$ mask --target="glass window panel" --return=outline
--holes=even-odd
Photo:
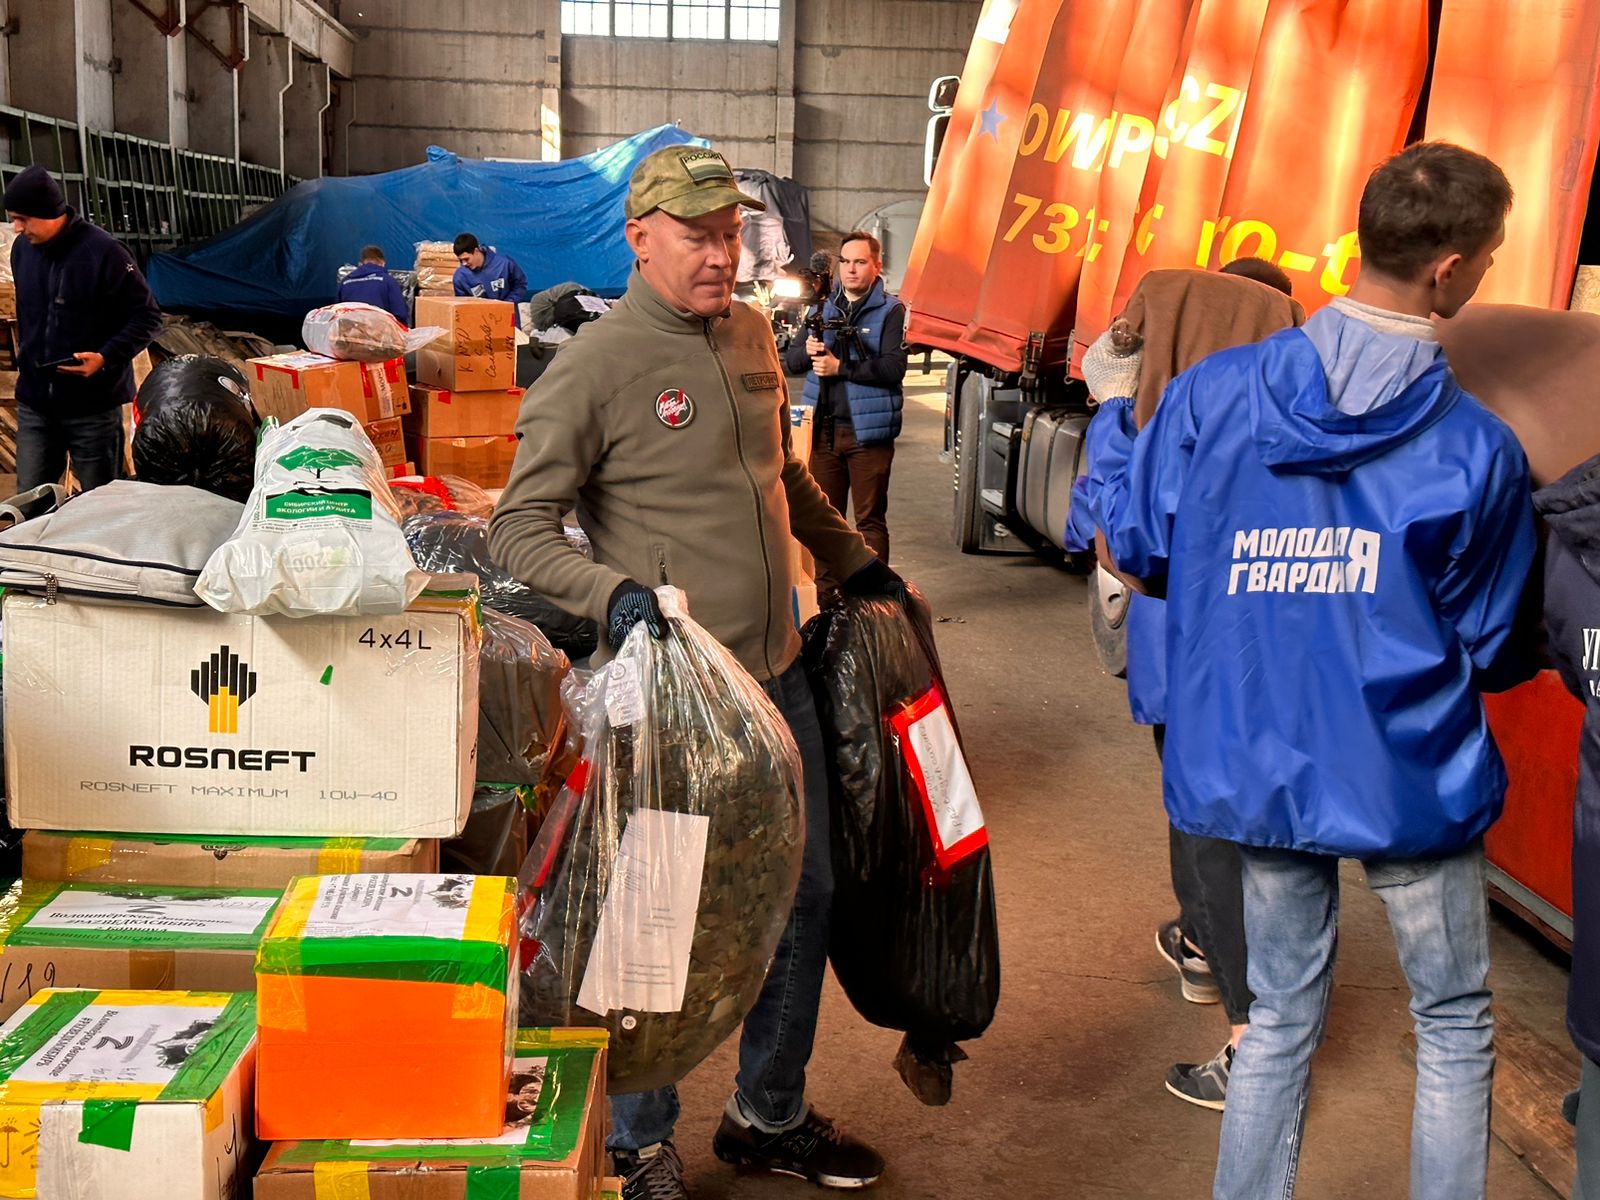
[[[615,0],[615,32],[618,36],[664,38],[668,35],[669,0]]]
[[[780,0],[731,0],[729,19],[729,37],[734,40],[757,41],[774,41],[778,40]]]
[[[611,33],[609,21],[610,0],[562,0],[561,7],[562,34],[587,35],[592,34],[605,35]]]
[[[727,37],[727,0],[673,0],[673,36],[677,38],[721,40]]]

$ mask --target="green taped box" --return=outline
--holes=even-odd
[[[517,1033],[514,1071],[507,1098],[507,1128],[500,1137],[409,1142],[293,1141],[276,1143],[255,1179],[255,1200],[328,1200],[357,1195],[366,1200],[604,1200],[610,1183],[604,1145],[608,1115],[605,1093],[606,1035],[602,1030],[526,1029]]]
[[[164,886],[19,881],[0,898],[0,1018],[8,1018],[37,993],[47,988],[186,990],[213,992],[251,992],[255,987],[253,967],[256,948],[282,896],[276,889],[207,889]]]
[[[0,1125],[6,1153],[0,1155],[0,1198],[91,1196],[99,1200],[225,1200],[243,1193],[250,1147],[250,1108],[255,1049],[255,997],[228,993],[51,989],[37,994],[0,1029]]]
[[[398,872],[431,873],[437,869],[439,849],[435,839],[365,838],[215,837],[205,835],[98,833],[31,830],[23,838],[23,878],[35,880],[171,884],[202,887],[282,888],[299,875]]]

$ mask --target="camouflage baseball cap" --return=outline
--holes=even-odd
[[[625,214],[630,218],[642,217],[658,208],[678,218],[695,218],[738,204],[764,212],[766,205],[738,189],[732,170],[719,152],[703,147],[680,145],[655,151],[640,163],[631,176]]]

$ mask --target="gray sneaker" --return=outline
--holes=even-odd
[[[1204,956],[1190,948],[1184,937],[1179,921],[1175,919],[1159,927],[1156,941],[1158,952],[1179,973],[1183,998],[1192,1003],[1204,1005],[1221,1003],[1220,989]]]
[[[615,1172],[623,1178],[622,1200],[691,1200],[683,1179],[683,1163],[670,1140],[633,1151],[615,1151],[612,1155]]]
[[[1226,1044],[1211,1061],[1202,1064],[1180,1063],[1170,1068],[1165,1081],[1166,1089],[1181,1100],[1205,1108],[1217,1111],[1224,1110],[1227,1087],[1234,1055],[1232,1044]]]

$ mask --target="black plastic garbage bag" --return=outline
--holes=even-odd
[[[560,690],[571,666],[565,654],[555,649],[535,625],[487,607],[483,609],[484,638],[480,655],[480,690],[477,774],[479,781],[537,787],[546,776],[551,756],[561,748],[565,724]],[[510,873],[515,874],[520,858]]]
[[[189,355],[166,360],[150,372],[137,396],[140,418],[132,440],[133,469],[139,481],[162,485],[189,485],[244,504],[248,500],[253,482],[258,425],[243,376],[230,363],[209,356]]]
[[[440,843],[440,873],[516,876],[526,854],[528,789],[479,783],[473,797],[471,812],[462,833]]]
[[[906,1032],[896,1065],[906,1083],[924,1104],[949,1102],[952,1064],[966,1057],[956,1043],[981,1036],[994,1016],[1000,985],[999,945],[988,839],[966,772],[938,663],[928,606],[914,589],[909,612],[887,599],[841,598],[806,625],[803,657],[813,685],[830,766],[831,833],[835,891],[830,956],[836,975],[855,1009],[873,1024]]]
[[[407,518],[402,528],[419,569],[433,573],[470,573],[479,576],[483,605],[534,624],[554,646],[576,660],[593,654],[599,640],[595,622],[571,615],[508,573],[490,554],[488,539],[488,519],[458,512],[440,511],[419,513]]]

